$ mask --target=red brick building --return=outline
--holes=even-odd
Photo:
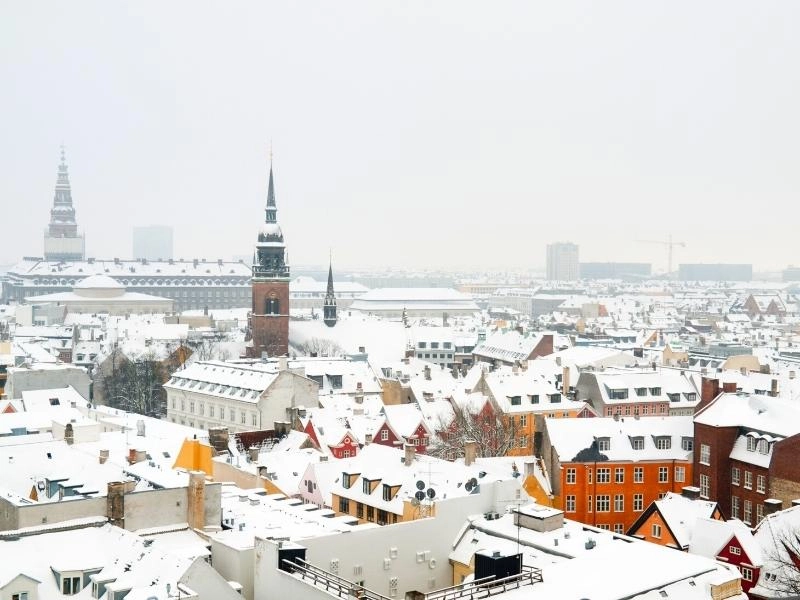
[[[800,404],[776,397],[728,392],[720,392],[717,380],[704,379],[701,407],[694,419],[694,484],[700,488],[701,498],[716,500],[725,515],[742,520],[747,525],[756,526],[769,511],[768,499],[777,499],[786,507],[794,499],[800,497],[800,442]]]

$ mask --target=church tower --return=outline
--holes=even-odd
[[[324,323],[329,327],[335,326],[337,322],[337,308],[335,295],[334,291],[332,271],[332,260],[329,264],[329,270],[326,294],[323,307]]]
[[[50,222],[44,236],[44,257],[46,261],[80,261],[85,259],[85,241],[83,235],[79,236],[71,194],[71,188],[65,156],[64,146],[61,146],[61,162],[58,169],[57,179]]]
[[[289,288],[290,270],[287,264],[286,249],[283,234],[277,220],[272,163],[270,165],[267,202],[265,212],[265,220],[259,232],[252,269],[252,303],[249,321],[251,344],[247,350],[248,356],[259,358],[263,356],[282,356],[288,354],[289,298]]]

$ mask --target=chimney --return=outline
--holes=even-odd
[[[125,487],[126,483],[117,481],[107,483],[107,517],[112,525],[122,528],[124,528],[125,512],[124,503]]]
[[[791,380],[795,379],[796,375],[796,371],[794,370],[790,370],[788,373],[788,378]]]
[[[465,466],[471,466],[475,462],[477,455],[477,441],[470,439],[465,440],[464,447],[464,462]]]
[[[257,446],[251,446],[248,450],[248,454],[250,462],[254,463],[258,462],[259,456],[259,452],[260,448]]]
[[[697,500],[700,496],[700,488],[695,486],[684,486],[681,491],[681,496],[693,500]]]
[[[414,461],[416,452],[414,445],[406,443],[404,446],[404,466],[411,466]]]
[[[740,366],[740,373],[741,375],[746,376],[748,375],[748,371],[746,366],[742,366],[741,368]]]
[[[105,449],[101,449],[99,452],[99,464],[105,464],[109,457],[109,450]]]
[[[564,397],[568,397],[570,389],[570,372],[569,367],[563,365],[562,372],[562,393]]]
[[[770,396],[775,397],[779,396],[778,395],[778,380],[774,378],[771,381],[771,389]]]
[[[770,515],[783,509],[783,503],[780,499],[769,498],[764,501],[764,510],[765,516]]]
[[[373,434],[367,433],[364,438],[364,445],[368,445],[372,443],[373,439]]]
[[[209,442],[217,454],[227,451],[229,440],[229,431],[227,427],[214,427],[208,429],[209,438]]]
[[[284,356],[283,356],[278,359],[278,367],[279,371],[286,371],[288,368],[288,358]]]
[[[424,366],[424,378],[427,380],[431,380],[431,369],[429,365]]]
[[[190,478],[187,490],[188,499],[187,508],[187,522],[190,528],[203,530],[205,525],[205,474],[200,471],[193,471],[189,473]]]
[[[736,382],[724,382],[722,391],[725,393],[737,393],[737,387]]]
[[[364,397],[363,386],[361,382],[357,382],[355,395],[354,396],[354,400],[356,404],[363,404]]]

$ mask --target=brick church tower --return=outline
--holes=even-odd
[[[288,354],[289,300],[289,289],[290,271],[286,259],[286,250],[283,233],[277,222],[277,211],[275,198],[272,165],[270,164],[268,191],[265,220],[259,232],[252,269],[252,304],[249,318],[250,344],[247,349],[248,357],[261,358],[265,352],[267,356],[282,356]]]

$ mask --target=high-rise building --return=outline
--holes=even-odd
[[[578,245],[567,242],[560,242],[547,245],[547,279],[561,281],[574,281],[579,279],[579,256]]]
[[[85,259],[85,240],[83,234],[79,236],[71,194],[71,188],[65,156],[64,146],[61,146],[61,160],[58,171],[53,204],[49,226],[45,231],[44,238],[44,256],[46,261],[80,261]]]
[[[286,259],[286,248],[282,230],[277,221],[277,210],[275,199],[272,165],[270,163],[267,203],[265,211],[265,221],[259,232],[252,269],[252,303],[249,324],[250,344],[246,350],[249,357],[282,356],[288,353],[289,289],[290,271]]]
[[[157,261],[173,259],[173,231],[172,227],[166,226],[145,226],[141,227],[134,227],[132,242],[133,258],[137,260],[143,259],[151,261]]]

